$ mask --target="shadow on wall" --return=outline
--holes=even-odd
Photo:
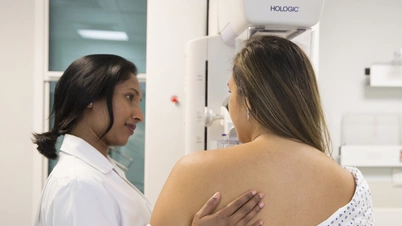
[[[381,100],[385,99],[390,100],[402,100],[402,87],[374,87],[369,85],[369,79],[368,77],[365,81],[364,86],[364,97],[368,99],[377,100]]]

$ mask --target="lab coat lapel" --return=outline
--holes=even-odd
[[[133,189],[143,198],[145,204],[146,204],[150,211],[152,211],[153,208],[152,207],[148,200],[142,192],[138,190],[138,188],[133,185],[126,177],[124,173],[110,158],[111,157],[108,157],[109,161],[114,165],[113,171],[121,178]]]

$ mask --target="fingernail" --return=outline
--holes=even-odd
[[[260,208],[262,208],[266,205],[262,202],[261,202],[258,204]]]
[[[252,191],[252,192],[253,197],[256,193],[256,191]]]
[[[220,194],[221,193],[217,192],[213,195],[213,199],[216,199],[214,200],[218,199],[218,198]]]
[[[261,221],[260,220],[259,225],[263,225],[264,223],[265,222]]]
[[[260,193],[259,196],[261,199],[265,196],[264,195],[263,193]]]

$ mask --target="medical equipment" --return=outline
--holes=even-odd
[[[237,140],[236,133],[229,115],[227,106],[229,95],[226,87],[231,74],[232,60],[236,52],[241,49],[244,41],[254,35],[263,35],[268,34],[281,36],[293,41],[301,47],[314,63],[314,55],[315,35],[313,27],[318,23],[323,8],[324,0],[220,0],[211,2],[210,12],[216,12],[216,14],[211,13],[210,27],[216,27],[215,34],[204,37],[188,42],[186,48],[185,105],[185,154],[200,150],[207,150],[217,148],[222,141],[235,144]],[[225,134],[227,138],[223,139],[221,134]]]
[[[371,67],[366,69],[366,75],[370,76],[369,84],[373,87],[402,87],[402,49],[400,49],[394,53],[394,58],[391,62],[375,63],[371,65]]]

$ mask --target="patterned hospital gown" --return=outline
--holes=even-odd
[[[353,167],[343,167],[350,171],[355,178],[356,186],[354,195],[349,203],[339,209],[326,220],[318,225],[321,226],[344,226],[348,225],[359,226],[364,226],[368,225],[370,226],[375,225],[375,221],[372,212],[372,204],[371,193],[369,189],[367,181],[364,178],[361,172],[357,168]]]

